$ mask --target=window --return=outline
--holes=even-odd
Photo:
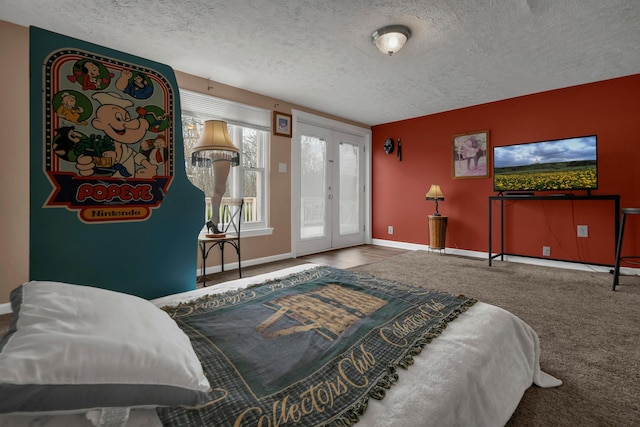
[[[191,153],[202,132],[204,121],[212,119],[227,121],[229,133],[233,142],[240,150],[240,165],[231,168],[227,182],[224,197],[243,198],[245,202],[243,221],[243,230],[267,229],[268,199],[267,195],[268,183],[267,156],[270,137],[270,111],[243,105],[193,92],[181,91],[183,135],[187,176],[193,184],[204,191],[207,211],[204,218],[209,218],[211,214],[210,196],[213,191],[213,169],[197,167],[191,164]],[[247,123],[240,120],[248,118],[255,123]],[[231,106],[231,109],[221,110],[221,106],[226,107]],[[241,114],[246,109],[250,114]],[[255,112],[267,111],[260,115]],[[231,117],[224,117],[225,112]]]

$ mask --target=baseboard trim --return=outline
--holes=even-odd
[[[575,262],[542,259],[511,255],[504,255],[505,261],[549,267],[583,271],[602,272],[609,273],[612,267],[607,266]],[[410,250],[420,250],[429,251],[432,249],[428,245],[418,244],[380,239],[372,239],[371,244],[381,246]],[[246,267],[295,258],[291,252],[267,257],[259,258],[243,261],[241,266]],[[488,252],[476,251],[453,248],[444,248],[443,254],[464,256],[488,260]],[[621,267],[620,271],[622,275],[640,275],[640,268]],[[214,274],[222,271],[220,266],[206,267],[205,274]],[[237,263],[225,264],[225,271],[237,270]],[[197,276],[199,277],[201,273],[200,268],[197,268]],[[434,249],[433,252],[440,252],[440,249]],[[2,305],[0,305],[0,314],[2,314]],[[11,313],[10,305],[6,304],[8,308]]]
[[[589,264],[585,263],[551,260],[511,255],[504,255],[505,261],[536,265],[549,267],[560,268],[584,271],[603,272],[609,273],[612,267],[608,266]],[[423,245],[403,242],[391,241],[380,239],[373,239],[372,244],[376,245],[399,248],[410,250],[430,250],[429,245]],[[443,252],[447,254],[481,258],[488,260],[488,252],[465,250],[454,248],[445,248]],[[640,268],[621,267],[620,272],[623,275],[640,275]]]
[[[0,305],[0,315],[2,315],[12,313],[11,304],[9,303],[3,303],[1,304]]]

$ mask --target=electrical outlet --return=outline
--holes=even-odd
[[[588,226],[586,225],[578,225],[577,228],[577,236],[580,237],[588,237]]]
[[[394,233],[394,227],[392,226],[388,226],[388,234],[391,235]]]
[[[545,256],[550,256],[550,246],[543,246],[542,251],[542,255]]]

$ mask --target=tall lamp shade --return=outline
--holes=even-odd
[[[210,160],[206,163],[212,163],[218,161],[230,161],[234,167],[239,164],[239,149],[234,145],[228,132],[226,122],[219,120],[209,120],[204,122],[204,130],[201,137],[193,148],[192,159],[193,162],[205,160]]]
[[[438,211],[438,201],[445,201],[444,196],[441,190],[439,185],[438,185],[433,184],[430,188],[426,194],[426,200],[435,200],[435,204],[436,212],[432,215],[436,216],[440,216],[439,212]]]

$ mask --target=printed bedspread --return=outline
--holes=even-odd
[[[207,297],[165,309],[189,336],[212,387],[208,401],[195,408],[159,408],[158,413],[165,426],[203,425],[232,426],[348,426],[354,424],[365,411],[370,398],[382,399],[397,378],[396,367],[407,367],[413,363],[413,357],[438,336],[451,321],[473,304],[475,300],[326,266],[319,267],[243,290]]]

